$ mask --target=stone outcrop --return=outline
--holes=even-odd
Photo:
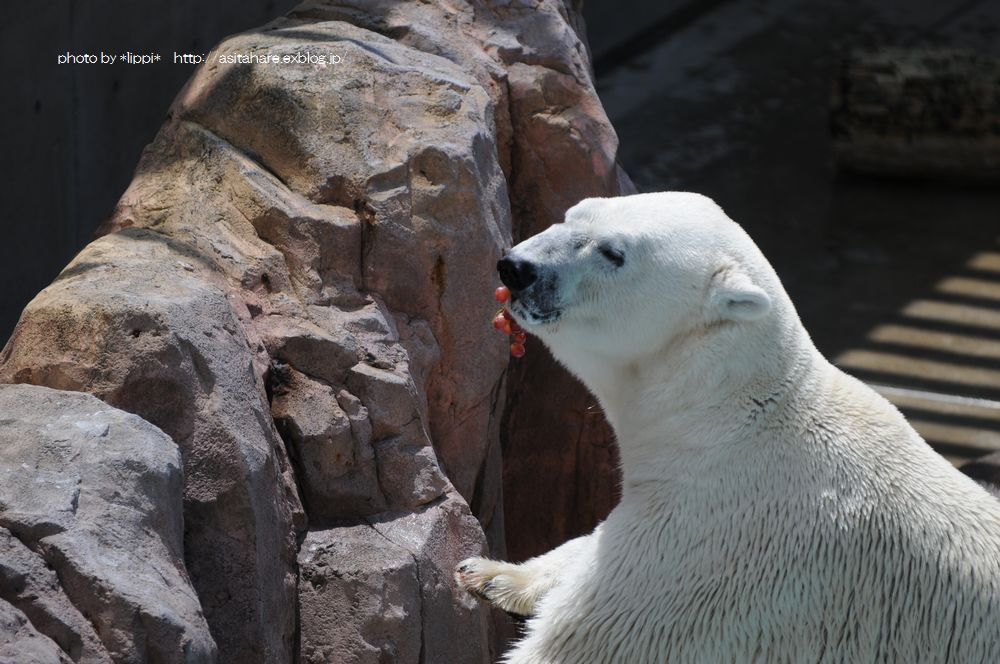
[[[490,626],[479,619],[480,605],[468,594],[453,587],[452,572],[464,554],[485,555],[485,540],[461,499],[447,496],[407,514],[393,514],[358,525],[310,531],[298,555],[301,573],[300,604],[303,615],[301,662],[319,664],[332,661],[361,664],[387,662],[414,664],[421,662],[490,662],[491,642]]]
[[[13,603],[31,619],[32,627],[37,628],[76,662],[111,662],[110,655],[100,640],[93,626],[72,603],[61,586],[55,572],[47,566],[45,560],[30,549],[5,528],[0,528],[0,594],[4,600]]]
[[[255,355],[224,281],[195,249],[157,231],[134,228],[100,238],[87,247],[27,308],[7,348],[0,374],[5,381],[37,383],[61,389],[91,392],[113,406],[135,413],[161,428],[177,443],[184,465],[184,558],[219,649],[247,660],[290,657],[294,635],[295,542],[292,519],[301,510],[282,444],[274,429],[261,378],[266,361]]]
[[[83,663],[118,662],[215,662],[216,648],[184,566],[181,505],[183,489],[181,463],[176,444],[161,431],[140,418],[111,407],[93,396],[24,385],[0,385],[0,512],[0,600],[9,606],[0,622],[22,634],[36,630],[43,638],[32,638],[39,653],[46,640],[67,660]]]
[[[6,602],[0,600],[0,664],[68,664],[72,661],[59,648],[54,642],[38,632],[24,614]]]
[[[565,210],[583,198],[634,193],[634,187],[616,163],[617,139],[595,93],[578,3],[544,2],[399,3],[393,0],[307,0],[291,14],[302,19],[347,21],[424,52],[441,56],[470,73],[489,95],[493,105],[498,158],[507,177],[514,243],[561,221]],[[452,481],[468,501],[494,542],[499,541],[499,516],[508,524],[507,554],[516,560],[539,554],[571,537],[590,531],[617,501],[618,472],[612,432],[588,392],[552,360],[542,345],[528,338],[528,360],[511,364],[503,391],[507,405],[499,421],[490,421],[490,438],[471,437],[469,428],[440,429],[447,418],[431,418],[433,440]],[[504,468],[502,503],[495,479],[501,451],[490,442],[497,435],[501,436]],[[431,404],[448,402],[447,392],[431,381]]]
[[[583,389],[533,343],[527,360],[508,371],[508,345],[491,327],[495,263],[512,242],[560,220],[565,209],[584,196],[614,195],[631,187],[615,163],[616,140],[593,91],[579,14],[562,3],[404,3],[307,1],[288,17],[222,42],[180,93],[163,128],[145,151],[133,181],[95,240],[28,306],[0,360],[0,382],[29,383],[92,394],[159,427],[175,441],[183,468],[183,560],[222,662],[344,661],[485,662],[495,659],[502,619],[452,586],[453,563],[470,555],[505,555],[505,510],[514,556],[537,553],[590,526],[610,508],[616,485],[609,433]],[[81,625],[66,623],[80,649],[96,643]],[[505,498],[500,446],[511,470]]]

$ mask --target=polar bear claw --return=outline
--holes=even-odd
[[[528,617],[534,613],[535,604],[545,588],[530,573],[521,566],[484,558],[470,558],[461,562],[457,567],[455,574],[456,581],[459,587],[507,612]]]

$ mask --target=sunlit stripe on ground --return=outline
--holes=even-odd
[[[959,466],[982,455],[1000,450],[1000,401],[980,397],[984,394],[1000,394],[1000,370],[978,366],[976,360],[991,361],[1000,360],[1000,307],[991,306],[991,302],[1000,302],[1000,252],[982,252],[974,256],[965,266],[974,275],[945,277],[933,287],[942,299],[920,299],[910,302],[900,313],[913,323],[877,325],[866,337],[875,349],[848,349],[836,358],[835,363],[849,371],[854,370],[863,375],[878,376],[897,385],[869,384],[878,392],[906,414],[911,425],[953,465]],[[914,383],[963,392],[970,396],[905,387]],[[942,301],[950,296],[979,301],[979,305]],[[909,348],[915,355],[935,353],[937,359],[909,356]],[[955,357],[955,363],[939,360],[950,354]],[[920,326],[924,320],[930,330]]]
[[[965,456],[949,454],[940,454],[944,459],[956,467],[960,467],[979,457],[971,456]]]
[[[990,329],[1000,331],[1000,311],[989,308],[947,303],[929,300],[917,300],[906,306],[902,311],[903,315],[912,318],[923,319]]]
[[[1000,450],[1000,433],[991,430],[966,426],[927,421],[914,418],[908,418],[910,423],[928,442],[978,450],[985,454],[995,451]]]
[[[965,356],[995,359],[1000,359],[1000,341],[983,337],[949,333],[906,326],[886,324],[876,327],[868,336],[869,340],[931,350],[941,350]]]
[[[835,364],[848,369],[857,369],[964,386],[1000,390],[1000,371],[982,368],[961,366],[944,362],[916,358],[892,353],[864,350],[848,350],[836,358]]]
[[[913,409],[946,415],[997,421],[1000,428],[1000,401],[920,390],[877,384],[868,384],[877,392],[901,409]]]
[[[984,252],[976,255],[967,263],[968,267],[975,270],[1000,273],[1000,253],[990,252]]]
[[[949,294],[996,300],[1000,301],[1000,282],[982,279],[977,279],[962,277],[949,277],[944,279],[935,286],[935,290]]]

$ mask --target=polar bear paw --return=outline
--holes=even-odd
[[[469,558],[459,563],[456,568],[455,577],[458,586],[474,595],[490,602],[504,611],[524,616],[533,615],[535,605],[543,589],[534,580],[532,575],[520,565],[482,558]]]

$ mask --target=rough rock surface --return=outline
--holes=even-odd
[[[59,648],[54,642],[38,632],[24,614],[6,602],[0,600],[0,664],[67,664],[72,661]]]
[[[277,426],[288,446],[302,493],[304,503],[312,520],[348,519],[380,512],[386,509],[387,504],[379,485],[379,479],[372,442],[372,427],[367,411],[358,399],[344,390],[340,398],[330,385],[314,380],[290,367],[280,370],[288,374],[274,389],[272,410]],[[350,410],[350,414],[340,405],[341,400]]]
[[[278,439],[246,334],[234,311],[234,303],[204,266],[205,260],[185,245],[152,230],[130,229],[93,241],[27,308],[1,361],[0,379],[92,393],[114,406],[137,414],[169,434],[179,447],[184,467],[184,558],[219,649],[238,658],[280,660],[291,655],[294,637],[295,541],[291,522],[299,501]]]
[[[409,514],[392,514],[357,525],[310,531],[298,555],[301,573],[300,606],[309,619],[303,621],[301,661],[318,664],[334,661],[346,664],[444,662],[455,663],[490,662],[490,629],[478,617],[480,608],[471,596],[455,588],[451,581],[454,565],[464,557],[486,553],[485,540],[461,499],[447,496]]]
[[[54,641],[75,662],[110,662],[111,658],[91,624],[72,603],[61,587],[56,573],[46,565],[45,560],[30,549],[5,528],[0,528],[0,599],[6,600],[23,612],[31,621],[33,626]]]
[[[578,1],[413,3],[390,0],[307,0],[291,14],[304,19],[346,21],[461,65],[491,97],[496,128],[496,151],[507,178],[514,243],[562,220],[564,211],[584,197],[632,193],[635,189],[616,162],[617,139],[594,90]],[[490,393],[495,418],[488,421],[489,436],[481,437],[482,425],[455,427],[444,414],[450,413],[455,374],[433,374],[428,387],[432,438],[449,476],[483,524],[497,554],[520,559],[543,552],[573,536],[589,531],[616,504],[619,479],[612,433],[587,391],[552,360],[542,345],[529,338],[527,361],[512,362],[502,394]],[[503,439],[503,488],[500,492],[500,450],[495,437]],[[471,398],[484,398],[484,383],[467,386],[481,390]],[[479,271],[493,267],[480,262],[471,268]],[[503,524],[507,524],[506,546],[502,546]],[[486,347],[498,345],[495,336]]]
[[[615,497],[609,433],[580,387],[534,344],[530,358],[507,373],[508,345],[491,327],[495,263],[512,241],[560,220],[565,209],[586,195],[615,195],[630,186],[615,163],[616,140],[593,91],[579,14],[560,2],[401,3],[306,2],[288,17],[222,42],[181,92],[118,205],[93,242],[28,306],[0,360],[0,380],[89,392],[160,427],[178,444],[184,468],[184,561],[223,661],[361,661],[480,662],[494,659],[500,618],[452,587],[451,566],[461,558],[486,551],[505,556],[504,509],[517,553],[542,551],[602,517]],[[249,52],[261,57],[338,56],[339,62],[239,63]],[[512,469],[505,506],[501,462],[501,442]],[[568,509],[581,516],[566,526]]]
[[[73,662],[214,662],[217,650],[183,564],[181,507],[183,484],[180,456],[172,439],[137,416],[122,412],[89,395],[25,385],[0,385],[0,512],[0,598],[30,620],[31,627],[47,637]],[[19,622],[18,616],[7,610],[7,621]]]

